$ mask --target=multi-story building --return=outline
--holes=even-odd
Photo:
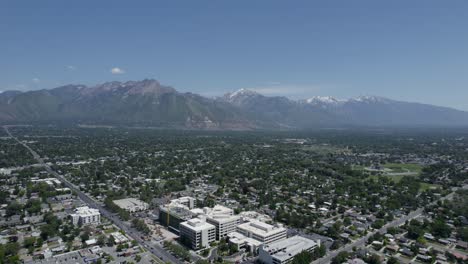
[[[114,200],[113,203],[115,204],[122,209],[123,209],[132,213],[134,212],[147,210],[149,207],[148,203],[142,201],[135,198],[124,198],[126,199]]]
[[[187,196],[186,196],[171,200],[171,203],[175,203],[180,204],[185,206],[189,209],[193,209],[195,206],[195,199],[191,197]]]
[[[72,223],[75,225],[80,225],[99,224],[100,222],[100,213],[98,209],[90,208],[87,206],[82,206],[84,207],[80,207],[76,208],[74,213],[70,215],[72,219]]]
[[[178,234],[179,232],[179,226],[181,222],[187,221],[193,218],[192,212],[185,206],[181,204],[175,203],[171,203],[169,204],[160,206],[159,211],[159,221],[161,225],[166,226],[169,230]]]
[[[248,237],[247,237],[240,233],[236,232],[232,232],[228,234],[228,241],[230,245],[234,245],[239,250],[242,248],[251,253],[255,255],[258,253],[258,250],[261,245],[263,245],[263,243],[255,239]]]
[[[180,223],[180,237],[182,242],[193,249],[196,250],[203,248],[208,247],[210,243],[215,241],[216,233],[216,229],[213,225],[208,223],[203,219],[198,218],[194,218],[185,222]]]
[[[320,246],[320,241],[316,242],[312,240],[302,237],[298,236],[294,236],[289,238],[271,243],[267,245],[260,246],[258,258],[261,263],[270,264],[279,264],[290,263],[294,258],[298,254],[304,251],[312,252],[317,246]]]
[[[237,231],[247,237],[255,239],[265,244],[269,244],[273,242],[282,240],[286,238],[287,234],[287,230],[282,226],[278,224],[272,225],[262,222],[255,220],[251,220],[250,222],[244,223],[237,226]]]
[[[240,216],[234,214],[233,210],[229,208],[219,205],[217,205],[213,208],[205,208],[206,217],[206,221],[216,227],[216,239],[219,240],[225,238],[230,233],[236,231],[237,226],[241,223]]]

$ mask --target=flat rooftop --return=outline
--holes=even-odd
[[[208,210],[207,213],[208,215],[215,216],[232,216],[234,213],[233,209],[220,205],[215,205],[213,208]]]
[[[195,219],[191,219],[185,222],[180,223],[180,225],[196,231],[199,231],[208,229],[215,228],[215,226],[206,222],[205,220],[198,218],[193,218]]]
[[[253,221],[249,222],[239,225],[238,228],[264,237],[281,232],[286,231],[285,227],[280,226],[276,226],[272,225],[262,222],[255,220],[251,220]]]
[[[74,213],[72,214],[76,214],[82,216],[82,217],[95,215],[100,213],[98,209],[90,208],[87,206],[82,206],[84,207],[80,207],[76,208]]]
[[[148,206],[148,204],[138,199],[134,198],[126,198],[124,199],[114,200],[113,202],[119,207],[124,209],[134,207],[141,207]]]
[[[229,240],[231,242],[239,245],[246,244],[250,246],[254,246],[258,247],[264,243],[262,242],[252,238],[247,237],[240,233],[236,232],[232,232],[228,234]]]
[[[303,251],[311,248],[316,246],[318,244],[314,241],[300,236],[294,236],[289,238],[271,243],[270,245],[266,245],[263,249],[271,254],[271,256],[282,261],[284,261],[291,258],[291,256],[295,256]]]
[[[166,205],[160,206],[160,210],[164,212],[168,213],[171,215],[184,220],[188,220],[192,218],[193,217],[193,213],[187,207],[180,204],[170,204]]]

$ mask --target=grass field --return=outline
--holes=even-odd
[[[369,179],[373,179],[377,181],[379,178],[380,177],[387,177],[391,179],[396,183],[398,183],[402,178],[407,176],[403,175],[390,176],[376,175],[371,175],[367,178]],[[422,192],[430,189],[439,187],[439,185],[435,184],[431,184],[423,182],[420,182],[420,191]],[[413,176],[408,176],[410,177],[412,177]]]
[[[375,172],[379,172],[383,175],[393,177],[400,176],[399,178],[401,178],[401,176],[419,176],[422,172],[423,166],[418,164],[413,164],[393,163],[388,163],[381,165],[384,169],[379,171],[375,169]],[[353,168],[354,170],[365,171],[371,171],[373,170],[369,168],[361,165],[354,165]]]
[[[397,183],[398,182],[404,177],[406,176],[404,175],[389,176],[383,175],[371,175],[367,178],[370,179],[378,180],[379,177],[383,177],[383,176],[387,177],[391,179],[395,182]]]
[[[381,174],[369,175],[368,179],[378,180],[379,177],[387,177],[397,183],[400,182],[402,178],[407,176],[412,177],[419,177],[422,171],[423,167],[422,165],[416,164],[389,163],[385,163],[382,167],[392,170],[387,172],[382,172]],[[420,191],[424,191],[429,189],[438,187],[438,185],[430,184],[421,182],[421,186]],[[355,170],[366,171],[366,167],[358,165],[352,167]]]
[[[403,173],[407,172],[416,173],[420,174],[422,170],[423,166],[418,164],[408,164],[392,163],[388,163],[383,165],[384,167],[392,170],[394,174],[395,173]]]
[[[421,184],[420,190],[421,192],[424,191],[431,189],[440,187],[440,185],[427,183],[423,182]]]
[[[303,147],[304,150],[311,151],[321,154],[338,153],[348,152],[350,151],[344,148],[339,148],[334,146],[328,145],[323,145],[317,144],[315,145],[308,145]]]

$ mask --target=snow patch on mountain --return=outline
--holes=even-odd
[[[349,99],[348,101],[350,102],[369,103],[388,103],[392,100],[383,97],[375,96],[360,96],[358,97]]]
[[[231,99],[242,96],[247,96],[260,95],[257,92],[253,91],[243,88],[231,93],[229,93],[227,94],[230,99]]]
[[[336,104],[342,102],[344,102],[344,100],[339,99],[329,96],[315,96],[306,100],[307,103],[312,104],[322,103],[327,104]]]

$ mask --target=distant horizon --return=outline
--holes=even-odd
[[[259,91],[254,88],[240,88],[236,90],[227,91],[221,94],[211,95],[207,95],[191,91],[183,90],[185,91],[180,90],[173,86],[169,84],[163,83],[156,79],[152,78],[144,78],[140,80],[132,80],[108,81],[92,84],[74,83],[70,83],[64,84],[54,87],[42,88],[26,90],[22,90],[18,89],[14,90],[0,90],[0,93],[12,91],[27,92],[43,90],[49,90],[62,87],[64,86],[73,85],[77,86],[80,85],[86,86],[88,88],[101,85],[106,83],[115,82],[123,83],[128,82],[137,82],[145,80],[152,80],[156,81],[162,85],[165,86],[174,88],[177,92],[186,93],[192,93],[200,95],[205,97],[214,99],[215,98],[221,97],[227,94],[236,92],[242,90],[246,90],[258,93],[258,94],[269,97],[276,97],[274,96],[284,97],[294,101],[306,100],[314,98],[321,98],[330,97],[339,101],[348,101],[354,99],[369,97],[381,98],[401,102],[422,104],[435,106],[438,107],[444,107],[466,112],[468,112],[468,109],[462,109],[454,107],[434,104],[418,101],[414,101],[402,99],[397,99],[385,96],[375,94],[371,94],[357,95],[349,97],[340,97],[325,95],[320,94],[303,97],[293,97],[286,94],[269,94],[262,91]]]
[[[0,28],[2,35],[0,46],[0,90],[34,90],[72,83],[95,84],[109,80],[142,79],[149,76],[164,83],[169,83],[180,91],[188,91],[207,96],[219,95],[242,88],[255,90],[267,95],[279,95],[295,99],[319,95],[347,98],[363,95],[375,95],[400,101],[420,102],[468,111],[468,18],[468,1],[398,0],[388,2],[365,0],[331,2],[296,0],[292,3],[279,0],[240,1],[225,1],[203,0],[193,2],[161,1],[140,1],[136,3],[124,1],[84,1],[67,2],[56,0],[45,1],[5,1],[0,3]]]

